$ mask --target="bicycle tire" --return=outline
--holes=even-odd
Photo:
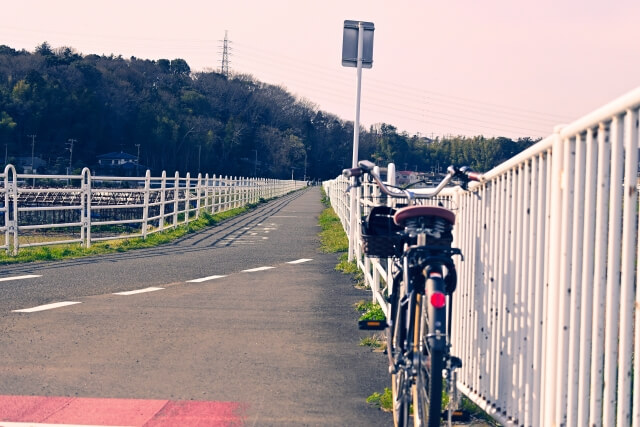
[[[408,378],[406,369],[391,375],[392,387],[392,397],[393,411],[394,427],[405,427],[409,426],[410,406],[410,400],[408,396],[407,384]]]
[[[421,341],[420,350],[416,356],[417,365],[417,375],[412,388],[413,416],[415,427],[436,427],[440,426],[442,417],[442,400],[443,380],[442,373],[445,366],[445,350],[433,348],[426,337],[430,330],[429,323],[428,310],[426,310],[426,304],[423,299],[421,310],[422,315],[416,319],[419,328]]]
[[[397,372],[392,372],[391,379],[392,403],[392,409],[394,424],[395,427],[405,427],[409,425],[410,407],[410,400],[409,377],[406,366],[397,366]],[[394,288],[391,304],[391,317],[392,321],[391,326],[386,332],[392,335],[388,341],[392,347],[388,349],[390,353],[395,365],[397,360],[401,357],[404,352],[404,348],[407,331],[405,317],[406,311],[399,307],[401,298],[399,283],[396,282]]]

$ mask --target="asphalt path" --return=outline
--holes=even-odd
[[[388,386],[385,356],[358,345],[361,338],[369,334],[357,330],[354,302],[370,298],[370,292],[355,289],[349,277],[335,271],[336,255],[319,253],[317,217],[323,208],[318,187],[290,194],[208,229],[156,248],[71,260],[0,267],[0,395],[60,396],[131,399],[165,399],[185,401],[238,402],[244,425],[293,425],[380,426],[392,424],[391,417],[364,402],[367,396]],[[61,302],[76,304],[35,312],[20,311]]]

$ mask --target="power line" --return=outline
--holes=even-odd
[[[492,129],[503,129],[499,132],[519,130],[542,135],[550,133],[554,125],[571,119],[557,115],[508,106],[441,93],[425,88],[416,88],[397,81],[387,82],[368,76],[363,83],[366,87],[363,109],[377,112],[385,116],[411,120],[421,127],[436,125],[453,127],[441,121],[455,122],[457,129],[464,125],[475,126],[483,125]],[[304,61],[287,55],[269,51],[246,44],[234,43],[234,57],[239,65],[235,70],[242,69],[248,74],[252,74],[252,69],[263,75],[265,71],[276,80],[280,80],[287,89],[293,92],[297,88],[304,88],[306,93],[314,92],[313,98],[325,99],[329,103],[350,107],[352,102],[352,80],[350,74],[338,71],[326,65]],[[170,39],[162,41],[163,49],[172,48],[196,54],[205,50],[212,40],[200,39],[185,40]],[[222,42],[222,56],[220,60],[220,72],[227,77],[231,73],[230,69],[231,43],[225,30],[225,38]],[[159,40],[137,37],[127,39],[135,46],[146,46]],[[95,40],[117,40],[118,36],[108,36],[91,34],[86,37]],[[61,32],[57,32],[53,34],[65,36],[72,34]],[[369,107],[366,103],[377,104]],[[309,95],[301,95],[307,99]]]
[[[384,111],[376,110],[395,117],[394,110],[403,110],[414,116],[420,115],[417,111],[424,111],[426,107],[430,116],[434,115],[454,117],[457,123],[463,120],[491,125],[491,129],[517,130],[522,134],[526,131],[529,137],[532,132],[538,135],[545,135],[550,133],[554,125],[562,121],[559,116],[483,102],[476,102],[458,96],[451,100],[445,95],[433,91],[423,90],[416,90],[407,86],[384,83],[374,79],[367,79],[366,83],[374,82],[366,91],[366,102],[378,99]],[[349,92],[337,88],[337,83],[345,82],[342,86],[347,86],[345,74],[336,75],[321,71],[321,66],[311,68],[299,61],[289,64],[282,64],[289,59],[274,61],[273,56],[266,56],[262,51],[252,54],[241,48],[239,57],[240,63],[255,67],[256,62],[267,65],[267,71],[277,75],[279,71],[289,72],[293,69],[303,70],[304,81],[288,76],[288,87],[296,86],[316,90],[322,85],[322,95],[316,95],[335,103],[337,97],[347,100],[351,98],[344,95]],[[456,111],[448,114],[447,110]],[[308,77],[314,75],[313,81]],[[415,111],[410,106],[416,106]],[[466,114],[460,114],[461,109]],[[333,97],[328,95],[334,93]]]
[[[448,105],[446,101],[433,100],[429,97],[427,102],[423,100],[413,109],[419,99],[408,97],[399,96],[395,93],[391,93],[392,97],[382,94],[389,90],[383,87],[381,93],[376,86],[365,90],[363,109],[376,111],[388,115],[407,119],[408,115],[412,120],[421,122],[425,124],[433,124],[433,120],[426,121],[423,115],[427,114],[431,120],[434,115],[451,122],[472,124],[471,122],[483,124],[487,128],[522,133],[527,132],[529,137],[532,133],[538,136],[548,134],[557,122],[536,118],[518,118],[519,114],[514,114],[515,118],[509,117],[509,113],[499,110],[488,115],[485,108],[469,106],[459,102],[453,102]],[[336,86],[334,79],[329,80],[326,74],[321,74],[312,81],[308,78],[311,73],[305,73],[303,81],[294,77],[289,79],[289,88],[295,82],[297,87],[307,88],[313,90],[322,89],[320,97],[334,102],[338,99],[344,100],[343,105],[350,105],[351,97],[346,95],[345,91]],[[437,104],[444,108],[439,108],[435,111],[424,112],[424,107]],[[460,109],[472,114],[459,114]],[[370,105],[376,105],[382,108],[370,108]],[[258,58],[256,62],[272,62],[262,60]],[[447,113],[451,109],[456,112]],[[482,117],[472,117],[476,114]],[[406,114],[399,115],[398,111]],[[530,124],[526,127],[521,124]]]
[[[501,109],[506,109],[510,111],[519,111],[531,115],[545,116],[551,120],[553,120],[557,123],[563,121],[574,119],[565,115],[553,114],[515,107],[492,103],[480,100],[455,96],[438,92],[431,90],[421,89],[395,82],[391,84],[373,77],[369,78],[365,80],[376,82],[378,87],[386,87],[395,92],[401,91],[415,95],[416,92],[423,92],[437,97],[452,98],[470,103],[483,105]],[[301,61],[299,59],[254,48],[245,44],[237,43],[242,47],[254,52],[255,54],[264,56],[270,60],[277,56],[279,58],[275,64],[280,64],[284,61],[288,61],[292,65],[287,65],[287,70],[292,67],[305,68],[309,71],[317,72],[318,69],[333,70],[325,65],[319,64],[313,64],[309,62]]]

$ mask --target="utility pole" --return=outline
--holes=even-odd
[[[307,170],[307,153],[305,149],[304,153],[305,155],[304,170],[303,181],[306,181],[307,179],[307,174],[306,176]]]
[[[34,153],[35,139],[37,135],[33,134],[31,135],[26,135],[32,139],[32,152],[31,173],[34,174]],[[35,178],[34,176],[32,183],[32,187],[35,188]]]
[[[67,173],[68,175],[72,173],[72,156],[74,143],[78,140],[71,138],[69,139],[68,140],[68,149],[70,153],[69,167],[67,171]]]
[[[198,147],[198,173],[200,173],[201,167],[201,144],[199,144]]]
[[[221,74],[228,78],[229,76],[229,54],[230,48],[229,46],[230,42],[228,39],[228,32],[229,31],[225,30],[225,37],[223,41],[222,55],[221,66]]]
[[[139,163],[140,147],[140,143],[134,145],[137,147],[136,167],[136,177],[138,177],[139,173]]]
[[[251,150],[255,152],[254,169],[254,178],[257,177],[257,149],[255,149]]]
[[[33,173],[34,165],[34,153],[35,139],[37,135],[33,134],[32,135],[28,135],[26,136],[32,139],[32,160],[31,165],[32,169],[32,173]]]

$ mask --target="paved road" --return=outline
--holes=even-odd
[[[272,201],[247,214],[166,246],[133,252],[59,262],[0,267],[0,395],[17,395],[75,397],[86,403],[88,398],[144,399],[148,401],[212,402],[228,409],[231,403],[236,417],[245,425],[293,425],[380,426],[393,424],[390,416],[367,405],[365,397],[388,386],[385,356],[357,345],[365,333],[357,330],[354,302],[369,298],[368,292],[356,290],[347,277],[333,270],[337,256],[318,253],[317,216],[322,210],[318,188],[313,188]],[[15,312],[58,302],[77,303],[57,308],[33,312]]]

